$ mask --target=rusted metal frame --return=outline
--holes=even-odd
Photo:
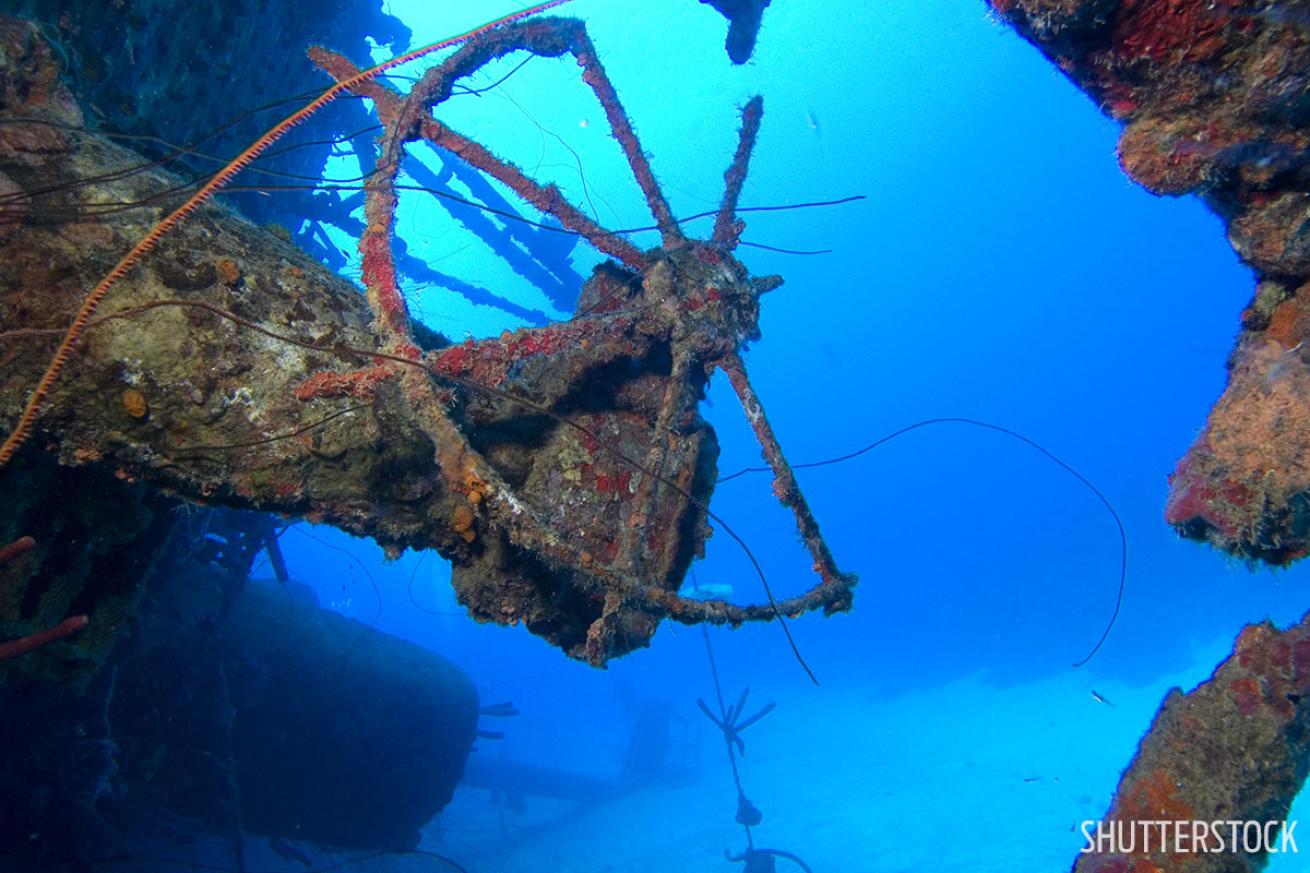
[[[653,431],[652,439],[634,496],[633,508],[620,550],[620,555],[627,557],[634,573],[640,574],[640,552],[646,536],[649,510],[658,492],[665,460],[669,451],[668,441],[676,438],[677,430],[676,421],[686,409],[688,389],[687,380],[690,374],[693,355],[674,346],[671,369]]]
[[[454,471],[457,484],[469,494],[487,494],[491,499],[480,502],[489,510],[490,521],[506,531],[512,544],[533,552],[556,568],[570,571],[571,576],[588,591],[603,598],[602,613],[589,629],[585,655],[588,662],[600,666],[608,661],[609,645],[618,626],[619,611],[624,607],[641,609],[659,617],[668,617],[688,625],[705,622],[735,627],[751,621],[770,621],[783,616],[792,617],[821,608],[829,613],[849,609],[854,577],[837,572],[831,583],[826,579],[803,594],[773,603],[743,606],[721,601],[699,601],[646,583],[639,578],[586,561],[538,515],[518,501],[510,487],[472,446],[450,419],[437,408],[421,407],[418,412],[437,449],[437,461],[442,470]],[[567,419],[555,416],[566,426],[579,427]],[[534,403],[522,401],[530,409],[545,411]]]
[[[762,118],[762,97],[756,96],[750,100],[742,110],[742,124],[739,134],[738,146],[732,162],[724,174],[725,190],[715,221],[712,240],[731,250],[736,248],[745,223],[737,218],[736,211],[743,186],[748,173],[749,164],[757,138]]]
[[[582,78],[592,88],[604,110],[611,128],[625,155],[660,230],[663,248],[677,248],[685,239],[658,184],[634,130],[587,34],[582,21],[566,20],[566,25],[574,29],[573,53],[584,70]]]
[[[397,199],[394,187],[399,167],[399,154],[388,155],[385,146],[377,168],[365,182],[365,228],[361,234],[359,244],[362,262],[362,277],[368,302],[374,314],[374,328],[383,342],[384,349],[389,353],[416,360],[421,352],[413,341],[407,304],[399,290],[391,245]]]
[[[621,624],[622,612],[629,600],[629,593],[619,588],[613,588],[605,592],[601,615],[593,621],[588,628],[584,648],[584,657],[588,663],[599,666],[607,663],[613,647],[613,640]]]
[[[512,543],[536,553],[549,562],[573,572],[574,577],[605,600],[601,617],[592,625],[587,646],[588,660],[599,665],[605,663],[621,605],[631,598],[643,600],[641,579],[586,564],[579,553],[566,544],[531,508],[523,505],[497,471],[475,450],[435,396],[428,372],[407,368],[402,378],[421,427],[433,444],[439,468],[452,487],[465,494],[476,508],[485,507],[489,521],[506,531]],[[382,140],[382,155],[376,179],[367,186],[366,212],[369,226],[361,240],[361,250],[369,261],[365,270],[368,298],[378,317],[380,330],[397,342],[409,340],[408,320],[397,317],[405,305],[395,286],[394,262],[390,245],[395,199],[393,187],[401,145],[416,122],[413,106],[430,98],[432,90],[450,87],[447,78],[433,76],[404,99],[382,87],[368,89],[379,106],[379,115],[391,121]],[[333,75],[350,75],[349,62],[321,51],[316,60]],[[492,156],[489,166],[502,169],[505,165]],[[436,123],[417,121],[420,129]],[[452,64],[442,65],[448,71]]]
[[[566,52],[572,53],[583,68],[582,78],[597,96],[611,129],[625,156],[660,230],[664,248],[676,247],[685,240],[660,188],[634,130],[587,34],[584,23],[575,19],[551,19],[547,18],[515,24],[470,41],[443,64],[439,72],[429,71],[434,80],[442,80],[441,89],[431,91],[436,103],[448,97],[455,78],[466,74],[495,58],[520,49],[541,56],[557,56]],[[545,211],[556,212],[534,203]],[[514,187],[509,180],[501,180]]]
[[[433,445],[438,465],[451,488],[465,494],[475,509],[485,507],[491,521],[507,531],[512,541],[572,570],[585,566],[579,553],[564,543],[545,521],[520,502],[495,468],[477,451],[447,413],[435,390],[429,369],[406,367],[402,378],[405,391],[418,415],[419,424]],[[415,106],[425,106],[426,95],[422,89],[415,89],[394,114],[394,126],[388,129],[381,140],[381,159],[375,183],[366,186],[367,229],[361,239],[361,251],[375,263],[366,263],[364,273],[369,301],[384,328],[395,333],[392,342],[413,347],[404,301],[395,285],[394,258],[391,249],[392,218],[396,200],[391,186],[405,141],[416,122]],[[639,587],[639,582],[619,577],[598,580],[603,591],[622,590]],[[394,312],[377,312],[377,304],[395,307]],[[497,392],[512,399],[512,394]],[[371,240],[366,250],[364,240]]]
[[[829,585],[817,584],[803,594],[777,601],[743,606],[720,600],[693,600],[671,591],[646,587],[628,601],[654,614],[662,615],[687,625],[705,623],[737,627],[748,622],[768,622],[782,617],[795,618],[807,612],[822,609],[828,614],[848,609],[850,605],[850,589],[854,583],[854,577],[844,575],[840,584]]]
[[[828,613],[848,607],[854,578],[838,569],[791,468],[785,457],[760,401],[750,382],[743,362],[735,351],[717,362],[717,366],[728,376],[760,445],[765,459],[774,473],[774,494],[782,504],[792,510],[801,538],[813,559],[813,567],[822,580],[821,588],[831,593],[834,599],[824,604]],[[790,614],[780,603],[778,611]]]
[[[735,386],[780,483],[779,498],[795,512],[802,537],[814,558],[822,583],[801,595],[778,602],[751,606],[693,600],[645,583],[634,575],[588,564],[535,513],[517,500],[507,483],[471,445],[433,395],[429,374],[410,369],[405,378],[423,429],[435,446],[439,465],[453,485],[487,508],[490,522],[504,528],[513,544],[530,550],[571,573],[587,589],[604,597],[603,612],[588,631],[587,656],[594,663],[604,663],[623,606],[633,606],[689,624],[703,622],[732,625],[795,615],[822,607],[830,612],[848,608],[854,578],[839,573],[762,413],[739,358],[734,354],[719,363]],[[383,87],[360,89],[379,105],[379,116],[392,118],[397,140],[414,133],[456,154],[489,175],[501,180],[531,203],[587,237],[598,248],[639,269],[646,265],[646,257],[625,241],[597,227],[565,201],[554,186],[542,187],[480,146],[428,117],[416,118],[414,107],[442,92],[448,97],[455,68],[467,72],[516,48],[547,55],[563,53],[558,41],[545,45],[537,40],[558,40],[564,27],[573,27],[573,50],[584,70],[584,79],[596,92],[669,246],[684,242],[613,90],[580,23],[538,22],[519,28],[532,37],[511,45],[514,34],[498,32],[462,48],[397,110],[399,95]],[[748,105],[737,155],[725,176],[728,186],[719,215],[733,214],[758,124],[758,102],[754,113]],[[667,434],[686,387],[674,380],[662,406],[656,434]],[[349,70],[344,60],[319,52],[320,65],[332,72]],[[653,497],[658,472],[637,464]],[[388,262],[391,220],[385,223]],[[651,450],[662,461],[663,451],[656,443]],[[398,329],[395,318],[384,322]],[[373,273],[385,279],[386,270]],[[380,192],[372,198],[382,204]]]
[[[558,219],[563,227],[582,236],[596,248],[637,272],[647,267],[647,261],[640,249],[622,237],[605,229],[568,201],[555,185],[542,185],[531,178],[515,165],[498,157],[488,149],[427,115],[418,120],[417,134],[432,145],[453,154],[473,167],[503,183],[535,208]],[[392,89],[370,79],[354,91],[375,103],[380,119],[396,119],[404,98]],[[323,49],[314,49],[310,55],[318,66],[338,79],[347,78],[359,71],[350,61],[341,56]],[[429,84],[437,96],[429,95],[427,105],[431,106],[449,96],[452,78]],[[534,51],[530,45],[512,45],[509,50]],[[451,65],[449,61],[438,68],[445,75],[457,75],[446,71]],[[474,71],[460,65],[458,75],[466,75]]]
[[[615,345],[616,341],[632,333],[634,315],[622,312],[611,312],[599,317],[594,316],[550,325],[542,328],[527,328],[515,333],[507,343],[498,338],[485,339],[475,344],[458,344],[429,353],[423,362],[435,376],[468,385],[474,392],[487,387],[472,380],[483,379],[490,385],[502,385],[508,380],[512,369],[527,358],[546,360],[576,355],[581,347],[586,347],[586,365],[593,366],[608,364],[625,355],[627,350]],[[554,350],[540,349],[525,353],[512,352],[515,336],[544,336],[548,334],[565,346]],[[512,403],[523,403],[515,398],[507,397]]]
[[[647,539],[649,514],[658,494],[669,449],[668,441],[677,439],[678,421],[687,411],[689,388],[688,381],[694,361],[693,355],[674,346],[671,369],[654,427],[651,443],[634,493],[633,510],[621,538],[619,554],[636,578],[641,576],[642,552]]]
[[[648,260],[642,251],[626,239],[603,228],[570,203],[554,184],[543,185],[531,179],[512,163],[498,158],[488,149],[434,119],[425,119],[420,128],[420,135],[430,143],[450,152],[470,165],[501,182],[513,190],[524,200],[541,212],[555,216],[565,228],[579,234],[600,251],[638,272],[647,268]]]
[[[433,445],[439,468],[451,487],[465,494],[474,507],[486,505],[493,520],[512,530],[511,537],[540,550],[551,538],[545,525],[517,501],[507,483],[471,444],[448,414],[436,394],[427,369],[406,368],[401,380],[421,427]],[[389,337],[392,343],[413,345],[404,301],[396,285],[391,239],[396,200],[392,184],[398,169],[399,158],[414,118],[413,107],[424,95],[411,93],[400,106],[387,109],[393,120],[381,140],[379,168],[366,186],[365,210],[368,221],[359,246],[365,259],[364,274],[367,295],[380,327],[394,335]],[[397,313],[405,313],[403,322]]]

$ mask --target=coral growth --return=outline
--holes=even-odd
[[[90,623],[87,615],[79,614],[65,619],[56,625],[46,629],[32,632],[22,637],[0,643],[0,661],[14,658],[66,637],[83,629]],[[36,544],[34,539],[29,536],[24,536],[0,548],[0,564],[5,564],[32,550]]]
[[[1298,625],[1281,632],[1268,623],[1246,627],[1238,637],[1232,655],[1216,668],[1211,678],[1186,695],[1177,689],[1170,692],[1121,781],[1104,823],[1105,833],[1126,832],[1135,827],[1139,836],[1133,852],[1110,851],[1109,844],[1079,857],[1074,873],[1127,873],[1131,871],[1179,871],[1185,873],[1239,873],[1263,868],[1265,854],[1228,846],[1221,851],[1216,838],[1230,839],[1231,831],[1225,828],[1205,836],[1208,852],[1192,844],[1190,823],[1266,822],[1283,820],[1310,767],[1310,750],[1304,739],[1310,724],[1310,620],[1310,613]],[[1175,844],[1173,831],[1156,832],[1164,837],[1147,848],[1141,834],[1153,823],[1177,821],[1189,825],[1182,842]]]
[[[1302,342],[1310,335],[1310,321],[1302,316],[1310,290],[1310,240],[1305,219],[1310,203],[1310,102],[1310,48],[1304,14],[1283,3],[1212,0],[991,0],[992,6],[1113,117],[1125,123],[1119,143],[1120,165],[1139,183],[1158,194],[1199,194],[1225,220],[1234,249],[1256,272],[1257,292],[1243,317],[1236,351],[1229,360],[1229,385],[1211,412],[1208,423],[1173,475],[1166,516],[1182,533],[1242,556],[1286,564],[1310,551],[1310,356]]]
[[[157,225],[129,212],[96,227],[102,238],[77,246],[45,225],[23,226],[20,262],[0,280],[0,316],[34,326],[13,337],[15,366],[0,385],[0,409],[19,420],[0,453],[2,463],[33,433],[70,463],[102,463],[124,480],[141,479],[199,500],[297,513],[373,537],[389,549],[435,547],[453,560],[456,591],[478,618],[526,625],[571,654],[595,664],[647,643],[662,618],[732,624],[849,607],[854,578],[838,571],[763,413],[738,352],[758,335],[759,297],[782,282],[777,277],[753,278],[732,254],[742,227],[736,208],[763,109],[758,99],[748,104],[711,240],[689,241],[674,219],[643,149],[581,21],[527,17],[554,1],[472,34],[403,96],[376,78],[395,61],[365,71],[322,49],[312,56],[338,83],[255,142]],[[415,138],[455,153],[614,258],[583,291],[584,308],[569,322],[451,346],[420,342],[401,292],[391,238],[398,166]],[[459,79],[512,52],[575,57],[656,219],[663,245],[647,253],[592,222],[552,186],[543,186],[431,115]],[[367,302],[293,249],[204,203],[274,140],[333,99],[351,91],[372,101],[385,125],[376,172],[366,180],[365,224],[360,239]],[[718,446],[695,409],[715,368],[729,373],[811,553],[820,583],[793,599],[750,606],[684,599],[676,593],[712,522],[736,537],[708,508]],[[105,162],[131,164],[130,154],[87,135],[60,144],[57,160],[32,159],[56,206],[81,209],[84,195],[112,202],[141,198],[133,188],[167,188],[177,183],[153,167],[100,179]],[[48,263],[65,264],[66,281],[31,306],[28,288],[48,283]],[[81,400],[95,395],[118,398],[111,412]],[[106,277],[90,278],[105,258],[119,263]],[[38,339],[59,339],[53,360]],[[118,308],[102,317],[97,310],[107,298]]]

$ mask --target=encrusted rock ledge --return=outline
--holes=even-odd
[[[1286,565],[1310,551],[1310,346],[1303,342],[1310,333],[1310,49],[1310,15],[1303,4],[1245,0],[992,0],[991,5],[1111,116],[1124,123],[1118,154],[1123,170],[1150,191],[1164,195],[1198,194],[1226,223],[1230,244],[1256,274],[1256,295],[1243,314],[1235,351],[1229,361],[1229,383],[1203,430],[1174,472],[1165,516],[1181,533],[1242,557]]]

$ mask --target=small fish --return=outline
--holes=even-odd
[[[685,597],[697,600],[726,600],[732,597],[733,591],[732,585],[717,583],[710,583],[706,584],[694,583],[681,589],[680,594]]]
[[[1041,781],[1041,777],[1025,777],[1023,780],[1024,783],[1035,783]]]
[[[1114,704],[1095,690],[1093,688],[1089,693],[1094,700],[1099,703],[1112,707],[1114,707]]]
[[[821,134],[820,126],[817,117],[812,109],[806,109],[806,118],[809,128],[817,135]]]

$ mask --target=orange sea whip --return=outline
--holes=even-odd
[[[9,660],[58,640],[62,639],[86,627],[89,623],[89,617],[83,614],[67,618],[55,626],[17,639],[0,643],[0,661]]]
[[[86,627],[89,623],[89,616],[82,614],[67,618],[54,627],[32,633],[17,639],[0,642],[0,661],[8,660],[65,637]],[[6,563],[35,548],[37,542],[30,536],[24,536],[0,548],[0,564]]]
[[[86,297],[26,405],[14,429],[0,446],[0,467],[5,466],[28,437],[49,393],[100,303],[111,288],[121,279],[170,231],[188,217],[278,139],[349,89],[386,71],[440,49],[462,42],[494,28],[563,5],[571,0],[549,0],[490,21],[459,35],[441,40],[400,55],[331,86],[314,100],[276,125],[225,166],[176,210],[163,219],[129,251]]]

